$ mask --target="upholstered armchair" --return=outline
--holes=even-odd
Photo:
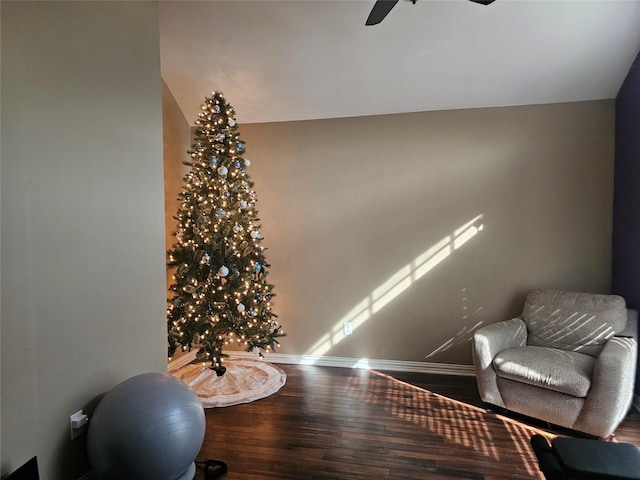
[[[481,327],[475,332],[472,343],[474,364],[480,396],[484,402],[518,413],[601,438],[609,437],[627,413],[632,401],[637,355],[637,311],[627,310],[623,297],[547,290],[536,290],[528,294],[521,317]]]

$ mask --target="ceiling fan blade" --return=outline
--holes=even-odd
[[[377,0],[372,9],[366,21],[365,25],[369,26],[378,24],[383,20],[399,0]]]
[[[469,0],[475,3],[481,4],[484,5],[488,5],[494,2],[496,0]]]

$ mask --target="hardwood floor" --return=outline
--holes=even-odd
[[[531,435],[539,432],[550,438],[571,433],[551,430],[529,420],[487,411],[479,399],[474,378],[421,374],[407,374],[327,367],[278,365],[287,372],[287,384],[274,395],[252,403],[223,408],[206,409],[207,432],[198,460],[217,459],[225,461],[229,468],[224,480],[269,479],[355,480],[360,479],[482,479],[486,480],[517,479],[543,479],[529,444]],[[628,416],[616,432],[616,440],[640,445],[640,414],[634,413]],[[203,470],[199,466],[196,479],[204,479]]]

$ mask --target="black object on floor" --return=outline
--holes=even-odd
[[[227,465],[225,462],[218,460],[206,460],[201,462],[196,460],[195,464],[204,466],[205,480],[211,480],[216,479],[227,473],[228,469]]]
[[[35,456],[15,471],[6,477],[5,480],[39,480],[39,473],[37,459]]]
[[[540,470],[545,476],[546,480],[562,480],[566,478],[564,471],[554,451],[552,450],[545,437],[539,435],[535,435],[529,440],[538,460]]]
[[[534,435],[531,439],[531,445],[538,459],[540,470],[544,473],[546,480],[562,480],[566,479],[585,480],[640,480],[640,447],[626,443],[615,443],[589,439],[556,437],[552,442],[550,447],[545,438],[540,435]]]

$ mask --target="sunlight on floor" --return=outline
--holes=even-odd
[[[458,401],[402,381],[381,372],[371,371],[372,377],[360,383],[357,379],[353,379],[348,392],[349,396],[369,403],[383,405],[386,410],[395,417],[405,420],[424,428],[426,433],[443,437],[444,442],[443,446],[450,442],[464,447],[496,462],[501,460],[499,450],[496,446],[496,440],[503,444],[506,436],[511,445],[513,455],[522,459],[522,469],[534,478],[543,478],[537,466],[537,460],[530,445],[530,438],[535,434],[543,435],[550,440],[555,436],[543,430],[523,424],[507,417],[488,412],[484,409]]]
[[[379,286],[373,289],[371,294],[361,300],[307,351],[304,355],[313,356],[322,356],[344,339],[343,326],[344,322],[350,322],[354,331],[365,323],[374,315],[395,299],[415,282],[421,278],[482,231],[483,227],[483,214],[480,214],[435,243],[417,257],[410,263],[402,267]],[[308,364],[315,363],[310,359]]]

